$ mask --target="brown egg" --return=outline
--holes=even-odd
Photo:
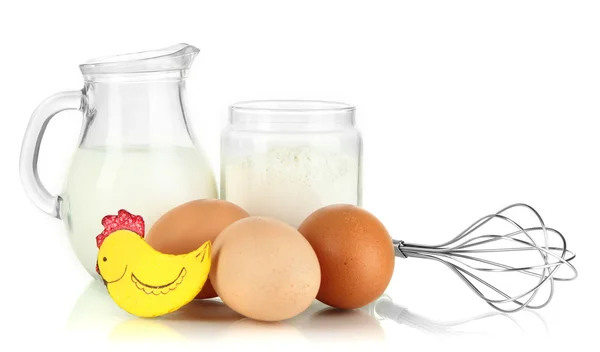
[[[359,308],[373,301],[385,291],[391,279],[394,268],[395,258],[392,240],[383,224],[373,215],[364,209],[351,205],[339,204],[324,207],[316,211],[307,217],[300,226],[298,231],[303,234],[312,246],[318,257],[321,269],[321,284],[317,299],[325,304],[335,307],[345,309]]]
[[[247,212],[233,203],[216,199],[202,199],[191,201],[178,206],[170,210],[157,220],[145,236],[147,242],[155,249],[163,253],[172,254],[183,254],[191,252],[209,240],[214,243],[217,236],[222,230],[235,221],[250,216]],[[217,295],[208,279],[199,295],[195,298],[211,298]]]
[[[225,304],[235,311],[252,319],[264,321],[279,321],[291,318],[306,310],[314,300],[319,288],[320,280],[320,270],[317,256],[308,242],[296,229],[282,221],[264,217],[248,217],[235,222],[222,231],[213,244],[210,279],[216,291]]]

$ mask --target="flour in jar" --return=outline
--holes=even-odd
[[[326,205],[341,203],[359,205],[360,197],[359,159],[335,152],[330,152],[305,146],[292,148],[286,147],[273,147],[263,154],[255,154],[239,159],[226,161],[222,167],[222,197],[242,207],[253,216],[268,216],[282,220],[297,228],[303,220],[314,211]]]

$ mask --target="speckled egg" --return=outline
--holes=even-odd
[[[220,233],[213,245],[210,279],[217,293],[224,303],[236,312],[253,319],[263,321],[279,321],[291,318],[306,310],[314,300],[320,285],[320,268],[316,254],[306,239],[293,227],[282,221],[265,217],[248,217],[237,221],[226,228]]]
[[[364,209],[353,205],[339,204],[324,207],[309,215],[302,223],[298,229],[310,243],[317,255],[321,269],[321,285],[316,298],[320,301],[331,306],[344,309],[358,308],[368,304],[380,296],[386,289],[390,281],[394,270],[395,258],[392,239],[384,226],[375,216]]]

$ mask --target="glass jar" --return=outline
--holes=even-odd
[[[299,226],[303,220],[315,210],[330,204],[350,204],[362,206],[361,176],[362,138],[355,125],[355,106],[337,102],[280,100],[282,101],[251,101],[231,105],[229,122],[221,137],[221,198],[239,205],[253,216],[267,216],[282,220],[295,227]]]

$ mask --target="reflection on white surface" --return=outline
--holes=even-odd
[[[263,323],[246,318],[230,309],[218,299],[193,301],[176,312],[160,317],[148,319],[135,317],[120,309],[112,300],[101,282],[93,280],[80,296],[68,319],[67,332],[75,334],[88,334],[94,338],[103,337],[111,341],[134,341],[142,339],[146,341],[193,341],[214,343],[221,341],[248,343],[268,340],[270,342],[282,341],[298,343],[323,342],[345,342],[354,344],[360,342],[373,343],[389,341],[406,332],[437,335],[488,334],[494,331],[524,331],[521,321],[527,321],[527,317],[534,317],[533,323],[539,329],[548,330],[541,316],[531,311],[524,311],[517,315],[513,315],[494,312],[455,321],[442,321],[418,315],[393,302],[391,298],[385,295],[367,306],[354,310],[339,310],[315,301],[304,313],[286,321],[274,323]],[[398,332],[383,327],[382,322],[394,322]]]
[[[500,326],[506,325],[510,328],[526,331],[520,322],[516,315],[493,311],[467,318],[450,321],[437,320],[416,314],[404,307],[397,305],[386,295],[384,295],[367,307],[371,314],[382,319],[388,319],[421,331],[428,334],[449,335],[471,334],[479,332],[482,333],[488,333],[485,328],[492,324],[496,330]],[[530,314],[535,318],[536,322],[541,327],[547,332],[548,328],[542,316],[537,312],[530,310],[524,310],[519,317],[520,319],[526,314]]]

